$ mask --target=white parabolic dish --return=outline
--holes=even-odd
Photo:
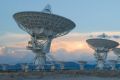
[[[72,21],[64,17],[53,14],[46,13],[42,12],[32,12],[26,11],[28,12],[20,12],[13,15],[14,18],[21,29],[22,29],[31,35],[34,35],[32,34],[36,35],[36,36],[41,38],[42,37],[49,37],[47,36],[57,37],[62,36],[68,33],[75,27],[75,23]]]
[[[101,48],[99,47],[103,48],[102,47],[107,49],[111,49],[114,48],[120,44],[118,42],[106,39],[94,38],[95,39],[90,39],[86,40],[89,45],[94,49],[95,48]]]

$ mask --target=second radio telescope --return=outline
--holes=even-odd
[[[119,43],[111,40],[98,38],[92,38],[94,39],[89,39],[85,41],[90,45],[91,48],[95,50],[95,55],[94,53],[96,60],[97,58],[97,68],[101,70],[104,68],[104,64],[107,57],[107,52],[108,54],[109,50],[114,48],[118,46],[119,44]]]

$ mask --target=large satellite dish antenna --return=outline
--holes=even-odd
[[[43,66],[46,62],[46,53],[49,53],[50,49],[50,47],[51,43],[54,38],[59,37],[65,35],[71,31],[75,26],[75,23],[72,21],[64,17],[58,15],[52,14],[50,5],[48,5],[40,12],[30,11],[20,12],[13,15],[14,18],[20,28],[26,32],[31,36],[31,41],[28,42],[28,48],[32,50],[36,55],[34,62],[36,65]]]
[[[114,48],[113,51],[117,56],[117,63],[120,64],[120,48]]]
[[[94,38],[93,39],[89,39],[85,41],[89,44],[89,45],[91,48],[95,50],[95,55],[94,53],[96,60],[97,58],[97,68],[101,70],[103,70],[105,61],[107,57],[107,52],[108,54],[109,50],[114,48],[118,46],[119,44],[120,43],[110,40],[106,39]]]

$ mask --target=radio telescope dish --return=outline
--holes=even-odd
[[[53,15],[51,9],[50,5],[48,5],[40,12],[30,11],[20,12],[13,15],[14,18],[20,28],[26,32],[31,36],[31,41],[28,42],[28,49],[31,49],[35,54],[36,52],[35,62],[34,60],[35,64],[40,65],[40,66],[45,64],[46,60],[46,53],[49,53],[51,43],[54,38],[62,36],[68,34],[74,27],[75,29],[75,23],[72,21],[64,17],[54,14]]]
[[[106,39],[94,38],[93,39],[89,39],[85,41],[89,44],[89,45],[91,48],[95,50],[95,54],[94,55],[97,60],[97,68],[101,70],[104,68],[104,64],[107,57],[107,52],[108,54],[109,50],[114,48],[118,46],[119,44],[120,43],[110,40]]]
[[[113,51],[117,56],[117,63],[120,64],[120,48],[114,48]]]

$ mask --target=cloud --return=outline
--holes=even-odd
[[[100,32],[96,33],[93,34],[92,32],[89,36],[89,37],[93,38],[98,37],[105,37],[111,39],[120,39],[120,32]]]
[[[86,42],[86,39],[90,38],[89,35],[94,35],[94,36],[104,33],[102,32],[96,32],[92,33],[71,33],[67,35],[60,37],[57,38],[52,41],[51,49],[51,53],[54,57],[56,60],[73,61],[82,60],[89,61],[94,60],[95,62],[95,59],[93,55],[94,51],[94,50],[91,49]],[[32,51],[26,50],[27,41],[31,40],[30,39],[30,36],[26,34],[25,34],[8,33],[0,37],[0,45],[1,43],[0,50],[0,63],[4,62],[5,63],[10,63],[27,62],[32,62],[33,59],[35,55]],[[114,53],[110,52],[108,56],[108,59],[116,59],[116,55],[115,57]],[[103,32],[106,33],[108,35],[119,35],[120,33],[118,32]],[[120,39],[112,39],[118,41],[119,43]]]
[[[7,46],[21,43],[26,42],[28,41],[30,36],[26,34],[21,34],[11,33],[7,33],[3,35],[1,35],[0,40],[0,45]]]
[[[23,61],[23,63],[27,62],[31,62],[33,59],[35,55],[31,52],[33,51],[27,50],[26,49],[21,47],[22,48],[18,47],[14,47],[12,46],[10,47],[2,47],[0,53],[0,63],[12,64],[10,63],[14,64],[15,63],[22,63]]]

